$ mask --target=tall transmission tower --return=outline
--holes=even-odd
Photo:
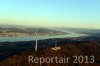
[[[37,31],[37,27],[36,29],[36,34],[35,32],[36,40],[35,50],[37,53],[37,46],[38,42],[37,37],[38,36]]]

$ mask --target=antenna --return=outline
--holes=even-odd
[[[57,47],[57,41],[55,39],[55,47]]]
[[[37,36],[37,29],[36,27],[36,31],[35,35],[36,33],[35,37],[36,35],[36,41],[35,50],[37,53],[37,43],[38,45]]]
[[[62,49],[58,46],[57,45],[57,41],[55,39],[55,47],[50,48],[55,51]]]

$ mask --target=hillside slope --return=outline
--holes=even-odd
[[[49,57],[57,57],[55,56],[60,57],[66,56],[64,57],[69,57],[71,58],[69,62],[67,63],[54,63],[56,62],[52,63],[45,63],[41,64],[41,65],[42,66],[100,66],[100,41],[96,42],[98,41],[90,41],[92,42],[78,43],[78,42],[75,44],[68,44],[59,46],[61,47],[61,49],[56,51],[52,50],[50,49],[52,48],[39,48],[37,53],[36,51],[35,53],[34,48],[26,51],[18,55],[14,55],[11,57],[7,59],[6,59],[0,63],[0,66],[40,66],[40,65],[38,62],[37,64],[35,63],[30,63],[28,62],[28,58],[30,55],[34,57],[46,57],[44,58]],[[80,63],[74,63],[76,64],[72,63],[72,62],[74,58],[73,59],[74,54],[76,56],[80,56],[80,55],[84,56],[88,56],[88,57],[92,55],[94,55],[95,59],[95,62],[92,64],[88,63],[84,63],[85,61],[83,63],[79,64]]]

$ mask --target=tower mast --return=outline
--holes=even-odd
[[[38,45],[37,36],[37,27],[36,29],[36,34],[35,32],[36,40],[35,50],[37,53],[37,43]]]

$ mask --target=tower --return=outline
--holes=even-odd
[[[56,51],[61,49],[58,45],[57,47],[57,42],[55,40],[55,47],[51,47],[52,50]]]
[[[37,38],[37,32],[36,34],[36,41],[35,50],[37,53],[37,41],[38,43]]]
[[[37,32],[35,33],[36,35],[35,34],[36,37],[36,41],[35,50],[37,53],[37,46],[38,42],[37,37]]]

